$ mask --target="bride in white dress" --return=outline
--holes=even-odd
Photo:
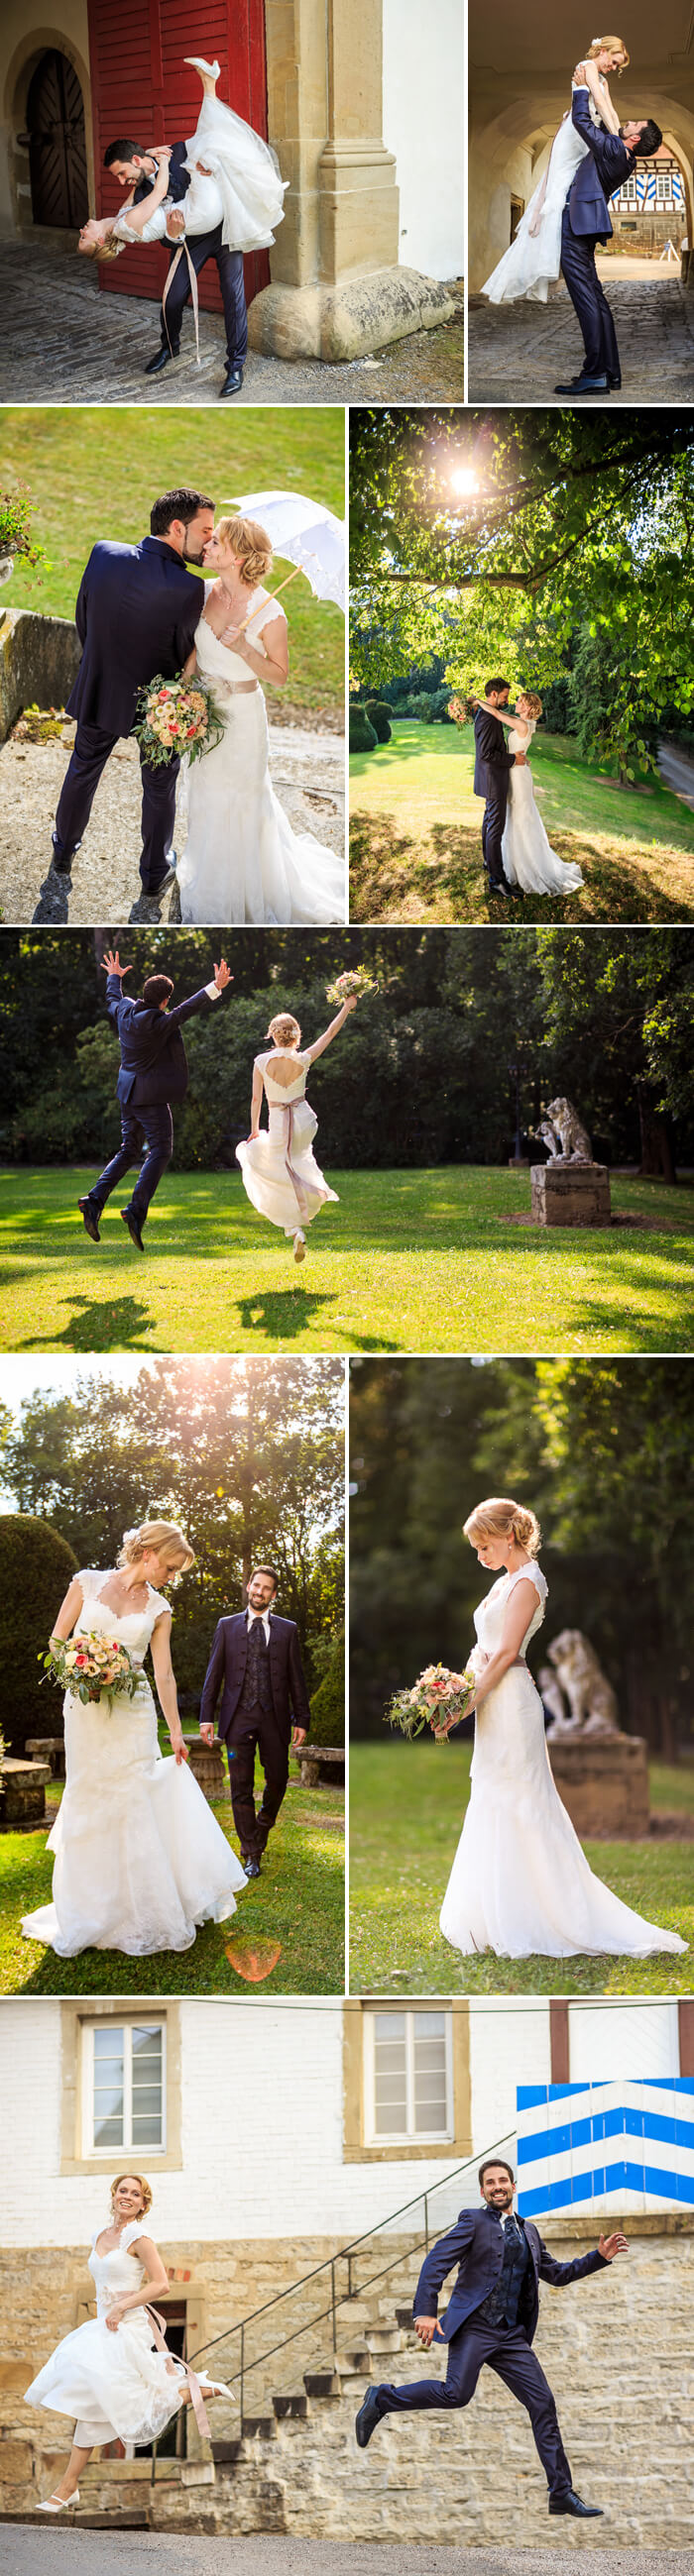
[[[326,927],[344,923],[345,913],[343,861],[308,833],[295,833],[273,790],[268,763],[268,726],[262,682],[281,687],[288,677],[287,619],[281,603],[261,586],[273,559],[267,534],[254,520],[222,518],[205,552],[204,563],[218,575],[206,587],[204,607],[184,676],[197,671],[210,684],[225,727],[221,740],[188,770],[188,835],[178,870],[182,920],[185,924]]]
[[[339,1033],[356,1004],[356,994],[347,999],[325,1032],[311,1047],[301,1049],[300,1023],[289,1013],[278,1014],[270,1023],[271,1050],[254,1059],[250,1136],[236,1148],[246,1192],[256,1210],[293,1241],[295,1262],[305,1259],[305,1228],[329,1200],[337,1204],[337,1194],[328,1186],[311,1150],[318,1122],[305,1096],[308,1069]],[[264,1094],[268,1104],[268,1128],[262,1131],[259,1125]]]
[[[573,179],[589,148],[574,127],[568,109],[553,143],[548,165],[525,209],[513,241],[480,291],[493,303],[499,304],[524,298],[547,301],[549,284],[560,276],[562,215]],[[614,134],[619,132],[620,120],[610,96],[609,77],[629,65],[629,55],[620,37],[594,39],[583,62],[578,64],[572,80],[572,95],[581,86],[589,89],[589,111],[592,123]]]
[[[215,96],[220,64],[208,64],[201,58],[185,58],[201,75],[203,99],[196,131],[186,144],[190,183],[182,200],[175,202],[168,194],[170,149],[161,145],[147,157],[155,163],[154,186],[137,206],[127,199],[118,215],[91,219],[80,230],[79,251],[101,259],[116,256],[128,244],[165,239],[174,243],[222,227],[222,240],[228,248],[246,253],[273,245],[274,227],[283,220],[283,199],[288,182],[283,182],[275,154],[259,135]]]
[[[644,1957],[661,1951],[684,1953],[688,1944],[677,1934],[648,1922],[619,1899],[591,1871],[553,1780],[545,1737],[542,1703],[524,1661],[529,1641],[544,1620],[548,1584],[535,1559],[541,1536],[535,1514],[506,1497],[484,1500],[463,1525],[482,1566],[501,1573],[475,1614],[477,1642],[471,1660],[476,1677],[476,1718],[470,1801],[441,1911],[440,1926],[445,1938],[463,1955],[487,1951],[507,1957],[597,1955]]]
[[[576,892],[585,882],[578,862],[564,862],[552,851],[535,798],[532,771],[527,755],[542,709],[542,700],[536,692],[521,692],[514,710],[494,706],[485,698],[484,709],[508,728],[508,747],[511,752],[525,754],[525,761],[509,770],[508,804],[502,842],[502,860],[506,878],[524,893],[550,894]],[[475,698],[473,704],[483,703]]]
[[[64,2337],[26,2392],[26,2403],[76,2419],[71,2459],[55,2490],[37,2509],[54,2514],[79,2501],[79,2477],[94,2449],[117,2441],[136,2447],[150,2447],[181,2407],[192,2402],[201,2431],[209,2431],[202,2398],[229,2394],[222,2383],[210,2381],[206,2373],[197,2376],[167,2351],[163,2330],[166,2321],[147,2305],[153,2295],[168,2291],[168,2274],[145,2222],[152,2203],[152,2190],[144,2177],[124,2173],[111,2184],[111,2217],[93,2237],[87,2264],[96,2286],[96,2316]]]
[[[83,1570],[74,1576],[52,1631],[51,1642],[96,1632],[125,1644],[141,1675],[134,1697],[118,1692],[87,1705],[69,1688],[64,1702],[66,1787],[47,1845],[55,1856],[52,1902],[22,1919],[23,1935],[50,1945],[59,1957],[71,1957],[92,1946],[136,1956],[189,1949],[202,1922],[225,1920],[235,1912],[235,1894],[247,1887],[246,1875],[187,1765],[170,1652],[171,1609],[156,1587],[194,1564],[193,1552],[177,1525],[153,1519],[127,1534],[114,1571]],[[171,1737],[172,1759],[164,1759],[159,1751],[155,1702],[143,1666],[150,1648],[158,1695]]]

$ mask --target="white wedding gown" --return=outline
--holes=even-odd
[[[235,1912],[235,1894],[247,1886],[246,1876],[190,1770],[159,1751],[155,1702],[143,1670],[135,1696],[113,1693],[109,1701],[85,1704],[69,1689],[64,1700],[66,1788],[46,1846],[55,1854],[52,1902],[22,1920],[23,1935],[48,1944],[63,1958],[93,1946],[136,1956],[189,1949],[201,1922],[224,1920]],[[78,1574],[84,1595],[74,1633],[98,1632],[122,1641],[135,1661],[143,1665],[156,1620],[170,1605],[151,1588],[146,1607],[118,1616],[99,1597],[110,1576],[90,1568]]]
[[[256,1057],[255,1066],[261,1070],[268,1107],[268,1127],[253,1140],[244,1142],[235,1148],[247,1194],[257,1211],[289,1236],[303,1230],[328,1200],[337,1203],[337,1195],[327,1184],[313,1155],[312,1146],[318,1119],[304,1096],[308,1066],[299,1054],[296,1080],[287,1088],[271,1077],[273,1051]]]
[[[249,685],[253,678],[241,656],[221,641],[204,615],[196,630],[195,642],[199,673],[211,686],[225,726],[221,741],[187,769],[188,815],[187,841],[177,871],[183,923],[209,926],[326,927],[344,923],[345,912],[343,861],[308,833],[295,834],[272,788],[268,762],[268,723],[262,687]],[[250,642],[263,655],[262,627],[285,614],[280,602],[262,590],[249,596],[259,601],[246,630]]]
[[[560,276],[562,215],[573,179],[589,148],[577,133],[568,110],[553,142],[547,170],[535,188],[521,219],[514,240],[480,291],[493,303],[513,302],[522,298],[547,301],[549,283]],[[590,121],[601,131],[601,122],[588,91]],[[545,188],[537,233],[530,232]],[[572,83],[572,97],[579,84]]]
[[[510,770],[507,812],[502,842],[503,869],[510,883],[517,884],[523,892],[544,894],[573,892],[583,885],[584,880],[579,863],[565,863],[552,851],[535,799],[530,763]],[[513,752],[529,751],[537,720],[524,718],[524,733],[511,729],[508,735],[508,747]]]
[[[264,140],[216,96],[204,95],[195,134],[186,142],[186,166],[192,173],[189,186],[180,202],[168,197],[156,208],[139,235],[128,226],[127,211],[117,217],[113,229],[117,237],[125,242],[150,241],[165,238],[167,212],[175,206],[184,213],[186,233],[194,237],[216,228],[221,221],[223,242],[228,248],[246,253],[273,245],[273,227],[283,220],[283,199],[287,183],[282,181],[276,157]],[[206,165],[209,177],[195,165],[200,161]]]
[[[476,1671],[500,1646],[510,1592],[522,1580],[530,1580],[539,1596],[518,1658],[476,1711],[470,1801],[440,1915],[440,1927],[446,1939],[463,1955],[487,1951],[505,1957],[597,1955],[644,1957],[660,1952],[684,1952],[688,1946],[677,1934],[651,1924],[622,1902],[592,1873],[554,1783],[545,1736],[542,1703],[524,1661],[528,1643],[544,1619],[547,1585],[540,1567],[533,1561],[498,1579],[474,1615],[478,1646],[472,1658]]]
[[[127,2250],[147,2229],[142,2216],[123,2227],[119,2246],[99,2255],[96,2250],[97,2230],[87,2263],[96,2285],[97,2315],[63,2338],[26,2392],[26,2402],[75,2419],[75,2442],[85,2449],[118,2441],[144,2447],[159,2437],[186,2397],[187,2375],[183,2364],[153,2348],[152,2327],[143,2306],[127,2313],[114,2333],[105,2323],[108,2308],[120,2296],[142,2286],[146,2278],[145,2266]]]

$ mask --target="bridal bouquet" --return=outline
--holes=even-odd
[[[402,1688],[393,1696],[384,1713],[384,1721],[411,1741],[428,1726],[433,1730],[444,1724],[458,1724],[465,1716],[475,1690],[475,1674],[469,1667],[461,1674],[438,1664],[425,1668],[411,1689]]]
[[[184,754],[191,762],[201,757],[222,739],[224,724],[208,684],[196,678],[188,681],[181,678],[167,681],[157,674],[137,696],[137,719],[132,729],[149,768],[164,765],[175,754]]]
[[[364,967],[358,966],[345,971],[326,987],[326,998],[339,1008],[354,995],[362,999],[369,993],[377,993],[380,989],[378,979],[372,975]]]
[[[475,707],[473,700],[454,695],[448,703],[448,714],[454,722],[461,725],[474,719]]]
[[[124,1644],[99,1633],[81,1633],[67,1641],[58,1641],[43,1655],[44,1671],[42,1679],[51,1678],[64,1689],[69,1689],[85,1704],[111,1697],[113,1692],[133,1698],[139,1686],[141,1673]]]

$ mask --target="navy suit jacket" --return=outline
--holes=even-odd
[[[119,976],[113,974],[107,978],[106,992],[108,1015],[119,1036],[121,1055],[117,1092],[121,1106],[135,1113],[142,1107],[183,1101],[188,1085],[188,1068],[181,1028],[183,1023],[193,1015],[219,1009],[204,988],[175,1007],[163,1011],[123,994]]]
[[[572,106],[572,120],[575,128],[589,147],[587,157],[581,163],[574,179],[568,199],[568,216],[571,232],[578,237],[592,237],[603,242],[613,235],[607,200],[632,172],[637,156],[620,138],[594,126],[589,113],[589,91],[585,88],[575,91]]]
[[[463,2209],[454,2225],[429,2252],[422,2267],[413,2305],[414,2316],[437,2316],[437,2294],[448,2272],[457,2264],[459,2268],[453,2293],[441,2325],[443,2339],[448,2342],[495,2287],[503,2265],[504,2231],[492,2210],[487,2205],[480,2209]],[[529,2342],[534,2340],[539,2315],[539,2278],[561,2287],[609,2266],[597,2250],[567,2263],[558,2263],[545,2246],[533,2222],[524,2221],[525,2234],[532,2261],[532,2273],[529,2309],[523,2321]]]
[[[187,151],[186,141],[175,142],[171,150],[169,169],[169,180],[167,194],[177,203],[181,201],[190,185],[191,171],[182,167]],[[135,188],[133,202],[139,204],[153,189],[155,180],[144,173]],[[156,159],[156,153],[151,156]]]
[[[68,714],[117,736],[130,734],[135,720],[137,691],[160,672],[163,678],[176,677],[190,652],[204,603],[204,587],[165,540],[146,536],[137,547],[103,540],[93,548],[83,576],[74,617],[84,656],[67,706]]]
[[[508,751],[505,728],[495,716],[486,712],[484,705],[476,709],[474,720],[475,754],[474,793],[485,798],[498,791],[504,773],[514,765],[515,755]]]
[[[248,1652],[247,1616],[245,1611],[222,1618],[217,1625],[203,1689],[199,1724],[214,1723],[220,1691],[222,1695],[217,1734],[222,1740],[228,1735],[242,1691]],[[307,1729],[310,1724],[310,1709],[302,1664],[296,1623],[270,1612],[269,1673],[274,1716],[285,1735],[291,1734],[292,1722]]]

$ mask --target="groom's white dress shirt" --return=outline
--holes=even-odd
[[[260,1619],[264,1629],[266,1645],[269,1646],[270,1634],[270,1611],[259,1613],[252,1610],[249,1605],[246,1612],[247,1628],[249,1632],[254,1621]]]

